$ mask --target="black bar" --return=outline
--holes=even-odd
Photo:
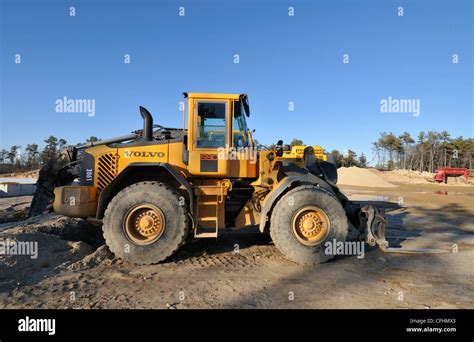
[[[471,341],[474,335],[473,322],[473,310],[0,310],[0,338],[2,342],[11,340],[6,336],[34,337],[42,336],[48,338],[71,336],[104,336],[108,335],[131,336],[176,336],[225,335],[229,336],[260,335],[333,337],[338,336],[403,336],[404,338],[453,340],[465,336],[462,340]],[[52,337],[46,332],[18,332],[20,318],[24,320],[27,316],[31,319],[55,319],[55,333]],[[406,328],[456,328],[456,331],[430,332],[409,332]],[[422,325],[412,320],[425,321]]]

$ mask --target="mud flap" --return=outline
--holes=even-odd
[[[389,247],[389,244],[385,237],[385,227],[388,222],[385,216],[385,211],[374,206],[370,205],[365,205],[360,209],[359,216],[360,225],[359,226],[362,233],[360,239],[372,246],[378,245],[383,252],[390,253],[419,254],[439,254],[452,253],[448,250],[441,249],[421,248],[419,249],[415,248],[395,248]]]

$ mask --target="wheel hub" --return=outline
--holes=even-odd
[[[318,244],[326,238],[329,233],[329,220],[324,211],[319,208],[312,206],[308,206],[299,210],[294,216],[292,222],[292,230],[294,235],[300,243],[309,246],[313,246]]]
[[[142,245],[150,244],[160,238],[165,228],[165,222],[163,212],[157,207],[150,204],[134,206],[126,215],[124,223],[124,229],[127,236],[134,243]]]
[[[142,235],[147,236],[151,236],[158,231],[162,229],[162,222],[159,216],[153,210],[149,210],[149,211],[141,213],[137,218],[135,224],[136,228]]]

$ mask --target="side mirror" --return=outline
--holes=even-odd
[[[247,117],[251,116],[250,115],[250,110],[249,106],[248,97],[246,94],[241,94],[240,97],[240,101],[242,105],[243,106]]]
[[[278,140],[277,144],[276,145],[276,155],[277,157],[281,157],[283,154],[283,140]]]

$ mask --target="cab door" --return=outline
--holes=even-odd
[[[188,172],[194,175],[214,177],[218,176],[223,177],[227,177],[229,170],[229,159],[228,159],[230,135],[230,100],[198,99],[190,99],[189,108],[189,132],[190,132],[188,144],[189,148],[189,153]]]
[[[229,159],[229,178],[257,178],[257,164],[258,158],[257,151],[251,144],[246,121],[246,115],[240,101],[232,101],[233,110],[232,111],[232,140],[231,151]]]

